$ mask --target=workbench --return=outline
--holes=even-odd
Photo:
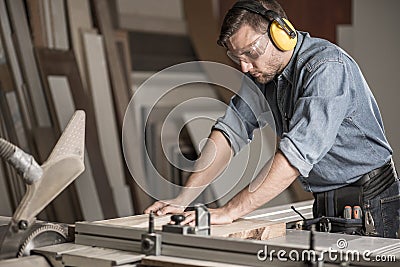
[[[349,266],[345,264],[355,266],[398,266],[400,259],[400,243],[398,239],[387,239],[381,238],[318,232],[314,232],[314,250],[310,251],[310,231],[286,229],[286,235],[266,240],[256,240],[208,236],[187,235],[159,232],[162,237],[161,256],[146,255],[141,252],[141,235],[147,232],[141,228],[102,224],[98,222],[77,222],[75,226],[75,241],[46,247],[37,248],[32,251],[32,256],[17,259],[1,261],[0,267],[19,266],[23,262],[25,266],[47,266],[51,267],[78,266],[94,266],[98,267],[107,266],[211,266],[220,267],[231,266]],[[292,229],[300,218],[287,204],[276,207],[258,210],[248,215],[243,219],[267,219],[271,221],[284,221]],[[293,204],[300,213],[307,218],[312,218],[312,200]],[[311,258],[315,252],[315,259],[325,259],[318,263],[304,263],[309,254]],[[303,252],[306,258],[300,258]],[[377,262],[382,258],[386,262]],[[291,261],[297,257],[299,261]]]

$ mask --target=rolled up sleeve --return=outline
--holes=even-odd
[[[215,124],[212,129],[221,131],[224,135],[229,141],[232,149],[235,155],[246,145],[251,141],[251,137],[248,132],[249,126],[248,124],[246,128],[246,122],[239,116],[239,112],[235,106],[230,104],[226,111],[225,115],[217,120],[216,124]]]
[[[225,137],[230,141],[231,147],[235,155],[246,145],[253,139],[253,131],[258,128],[262,127],[271,122],[271,117],[273,124],[273,119],[270,113],[268,104],[264,96],[255,83],[245,76],[243,80],[241,88],[237,95],[232,98],[223,117],[219,118],[213,128],[214,129],[219,130],[224,133]]]
[[[288,132],[284,133],[279,145],[279,148],[293,166],[297,168],[303,177],[307,177],[315,164],[319,162],[329,151],[332,147],[334,143],[341,124],[348,114],[350,105],[349,86],[349,76],[346,71],[346,66],[339,60],[335,61],[327,61],[315,66],[309,66],[306,77],[304,78],[303,93],[298,99],[295,104],[294,110],[289,122]]]

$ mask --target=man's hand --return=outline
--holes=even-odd
[[[220,208],[216,208],[218,209],[208,209],[210,213],[210,223],[214,225],[221,224],[229,224],[233,222],[233,218],[231,218],[225,210],[226,209]],[[181,224],[181,225],[188,224],[191,226],[195,226],[195,211],[189,211],[184,213],[184,214],[186,218]]]
[[[145,214],[149,214],[152,210],[158,216],[167,214],[178,213],[183,213],[185,208],[184,206],[179,205],[179,203],[176,199],[172,199],[170,200],[160,200],[154,203],[150,206],[144,211]]]
[[[194,171],[190,176],[179,194],[176,198],[168,200],[161,200],[156,202],[147,208],[144,212],[148,214],[152,211],[157,215],[164,215],[170,213],[183,213],[186,206],[193,202],[210,183],[226,168],[233,154],[231,147],[224,135],[219,131],[213,130],[210,135],[208,140],[201,153],[200,157],[196,162]]]

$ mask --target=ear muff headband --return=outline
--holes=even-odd
[[[296,45],[297,41],[297,35],[295,30],[292,24],[286,19],[281,17],[275,12],[271,10],[266,10],[259,2],[255,1],[238,1],[231,9],[244,9],[250,12],[255,13],[260,15],[271,22],[268,29],[269,35],[272,41],[277,48],[283,51],[293,50]]]

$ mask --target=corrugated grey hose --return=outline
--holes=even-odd
[[[7,160],[10,158],[15,151],[15,146],[2,138],[0,138],[0,157]]]
[[[2,138],[0,138],[0,157],[4,159],[10,163],[24,179],[25,183],[30,184],[34,183],[36,180],[40,179],[43,173],[42,169],[32,156],[26,153],[14,145]]]

